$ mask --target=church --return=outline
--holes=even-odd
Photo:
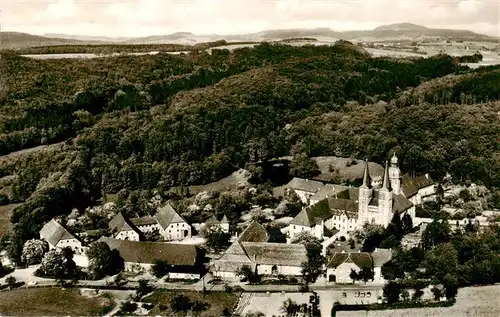
[[[287,230],[289,238],[293,239],[298,233],[306,231],[322,240],[325,228],[348,233],[360,229],[366,223],[378,224],[386,227],[391,221],[395,212],[401,216],[408,213],[414,220],[415,214],[415,204],[421,203],[423,194],[428,196],[434,193],[434,184],[427,174],[422,177],[412,178],[401,175],[396,154],[391,159],[390,165],[386,162],[382,180],[371,179],[368,162],[365,163],[362,186],[358,187],[328,186],[324,188],[331,188],[331,192],[323,200],[313,201],[311,205],[305,208],[290,222]]]

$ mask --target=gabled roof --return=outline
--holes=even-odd
[[[323,183],[317,181],[294,177],[286,186],[287,188],[291,188],[296,190],[300,190],[312,193],[315,193],[321,189],[324,185]]]
[[[384,264],[388,262],[392,257],[392,250],[390,249],[382,249],[376,248],[371,254],[373,261],[374,268],[375,267],[380,267]]]
[[[157,215],[156,213],[156,218],[158,222],[163,229],[166,229],[170,224],[177,223],[187,223],[187,221],[179,215],[169,203],[167,203],[164,207],[159,209]]]
[[[224,215],[220,222],[221,223],[229,223],[229,221],[226,215]]]
[[[289,225],[295,225],[308,227],[312,227],[316,223],[309,216],[308,212],[309,208],[304,208],[290,221]]]
[[[133,231],[139,234],[140,232],[136,227],[123,216],[121,212],[120,212],[114,216],[108,224],[109,228],[117,233],[124,231]]]
[[[44,225],[40,231],[40,237],[44,239],[54,246],[56,246],[59,241],[64,240],[71,239],[75,239],[79,241],[78,238],[73,235],[65,228],[60,224],[53,219]]]
[[[252,261],[248,257],[243,248],[240,242],[236,241],[228,248],[220,259],[214,261],[215,269],[219,271],[231,272],[235,272],[244,265],[251,265]]]
[[[404,195],[409,198],[417,193],[419,189],[425,188],[426,187],[431,186],[435,183],[434,182],[431,177],[427,174],[418,176],[419,177],[412,178],[407,174],[406,174],[402,176],[402,182],[401,189]]]
[[[405,196],[401,195],[402,194],[398,195],[393,194],[392,199],[393,197],[393,213],[398,213],[400,214],[407,210],[413,206],[413,203],[406,198]]]
[[[301,266],[302,262],[307,261],[307,252],[305,246],[301,244],[266,243],[242,242],[241,244],[248,257],[254,264],[263,265],[273,265],[296,266]]]
[[[143,242],[113,239],[106,237],[101,237],[98,241],[104,242],[112,249],[117,249],[125,262],[152,264],[156,260],[165,260],[169,265],[186,266],[192,266],[196,265],[197,255],[196,247],[194,245],[184,244],[179,244],[155,242]]]
[[[333,184],[327,184],[323,187],[313,195],[310,199],[313,200],[319,201],[334,195],[337,193],[341,192],[349,188],[348,186],[339,185]]]
[[[327,267],[332,268],[336,268],[343,263],[354,263],[357,267],[361,269],[365,267],[373,268],[373,260],[369,253],[363,252],[353,252],[349,253],[336,253],[332,256],[328,262]]]
[[[239,242],[267,242],[269,238],[267,231],[263,226],[256,221],[252,221],[248,227],[242,232],[238,239]]]
[[[129,219],[129,220],[133,225],[138,226],[153,225],[158,224],[157,220],[155,217],[145,216],[147,217],[133,218]]]

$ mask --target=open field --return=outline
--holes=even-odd
[[[104,315],[114,304],[113,300],[103,297],[96,297],[90,298],[80,295],[78,289],[70,289],[62,290],[59,288],[39,288],[37,289],[22,289],[10,291],[0,292],[0,314],[11,316],[40,316],[44,315],[53,316],[91,316]]]
[[[11,230],[12,226],[10,219],[12,212],[13,209],[19,205],[20,204],[10,204],[8,205],[0,206],[0,237],[1,237]]]
[[[500,285],[492,285],[494,286],[471,287],[460,289],[457,297],[457,301],[455,305],[451,307],[427,308],[402,309],[394,310],[366,311],[337,312],[336,317],[359,317],[363,316],[372,317],[429,317],[438,316],[442,317],[446,316],[455,317],[495,317],[500,316],[500,303],[498,300],[500,293]]]
[[[182,294],[188,297],[192,302],[197,301],[205,302],[210,304],[210,307],[205,312],[201,313],[200,317],[217,316],[222,316],[222,313],[225,308],[231,310],[235,304],[239,297],[239,293],[211,292],[205,293],[205,296],[202,292],[188,291],[171,291],[159,292],[157,291],[143,299],[143,302],[149,302],[155,304],[155,307],[150,311],[150,315],[157,315],[159,314],[169,316],[172,314],[170,306],[171,300],[174,296]],[[160,304],[166,305],[168,307],[165,311],[160,311],[158,305]]]
[[[260,312],[267,316],[276,316],[284,314],[280,310],[282,303],[289,298],[298,304],[309,303],[309,299],[312,293],[287,293],[283,294],[279,293],[272,293],[268,294],[264,293],[248,293],[244,295],[249,298],[248,303],[244,308],[243,306],[242,315],[244,316],[253,312]]]

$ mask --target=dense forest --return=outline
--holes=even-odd
[[[37,235],[43,223],[56,215],[68,213],[75,207],[81,210],[104,195],[127,189],[167,190],[172,187],[208,183],[226,176],[246,164],[290,154],[349,156],[381,162],[394,150],[400,158],[403,169],[417,173],[430,172],[437,180],[449,172],[457,180],[469,180],[493,187],[500,187],[500,67],[489,67],[472,70],[459,65],[455,59],[446,55],[415,59],[374,58],[349,42],[341,41],[335,45],[296,47],[266,44],[233,50],[194,51],[188,54],[172,55],[168,54],[108,57],[82,60],[38,60],[25,58],[11,52],[2,53],[1,65],[5,80],[0,110],[0,154],[4,155],[38,146],[48,146],[32,153],[29,158],[0,161],[0,185],[8,189],[6,201],[25,202],[14,211],[15,239],[22,241]]]

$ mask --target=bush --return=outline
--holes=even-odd
[[[138,307],[137,303],[132,302],[128,301],[124,301],[126,302],[123,302],[120,308],[120,312],[126,313],[130,313],[136,311]]]

